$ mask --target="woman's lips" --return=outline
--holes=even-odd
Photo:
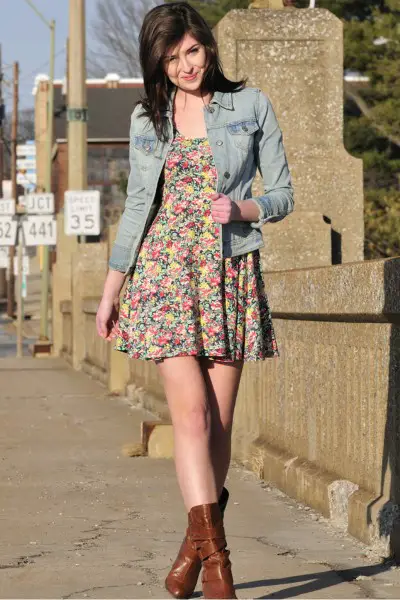
[[[194,74],[190,76],[183,77],[184,80],[190,81],[196,78],[197,77],[197,73],[195,74]]]

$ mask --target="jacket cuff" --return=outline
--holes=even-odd
[[[251,200],[256,203],[259,208],[259,217],[258,221],[254,221],[250,222],[251,227],[259,229],[267,222],[277,222],[282,220],[285,216],[278,216],[273,214],[273,211],[270,198],[267,196],[262,196],[258,197],[252,197]]]
[[[123,247],[116,244],[114,244],[112,248],[111,254],[109,260],[108,265],[110,269],[126,273],[129,267],[130,253],[129,249]]]

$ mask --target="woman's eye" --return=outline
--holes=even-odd
[[[199,50],[199,48],[195,48],[191,50],[190,53],[192,54],[196,54]]]

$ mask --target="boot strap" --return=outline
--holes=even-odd
[[[195,543],[197,548],[198,554],[202,561],[206,559],[216,552],[223,550],[226,546],[226,542],[225,538],[214,538],[212,539],[208,539],[201,542],[197,541]]]
[[[223,557],[221,557],[221,561],[213,563],[212,568],[210,564],[209,569],[203,569],[202,578],[202,582],[209,582],[213,581],[224,580],[229,574],[231,563],[229,559],[229,551],[228,551],[228,556],[223,555]]]
[[[193,523],[191,525],[189,529],[189,534],[191,538],[194,542],[217,538],[225,538],[225,532],[224,527],[222,521],[211,527],[207,527]]]

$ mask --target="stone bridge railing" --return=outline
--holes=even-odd
[[[363,541],[380,546],[380,551],[387,553],[396,538],[399,499],[400,415],[399,378],[400,348],[400,258],[333,266],[264,273],[272,311],[281,358],[246,364],[240,386],[233,437],[233,457],[265,479],[272,482],[290,495],[316,508]],[[104,282],[105,267],[97,268],[106,257],[98,245],[83,245],[73,257],[73,296],[70,302],[62,301],[61,351],[77,369],[82,369],[107,384],[111,392],[126,393],[128,385],[145,408],[168,420],[168,410],[155,365],[151,362],[130,360],[98,337],[95,330],[95,314]]]

